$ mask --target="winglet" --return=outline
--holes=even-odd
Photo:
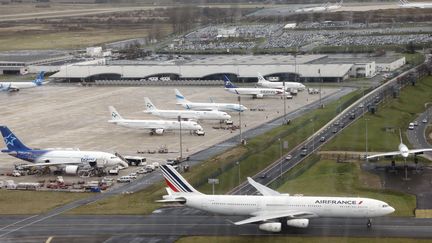
[[[123,119],[121,116],[113,106],[109,106],[109,110],[111,114],[112,121],[124,120]]]
[[[247,178],[248,182],[254,187],[264,196],[278,196],[282,195],[280,193],[265,186],[259,183],[255,182],[252,178],[248,177]]]
[[[147,112],[148,111],[154,111],[158,109],[155,106],[148,97],[144,97],[144,100]]]

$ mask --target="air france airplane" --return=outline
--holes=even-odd
[[[42,71],[37,75],[36,79],[31,82],[0,82],[0,91],[4,91],[13,92],[21,90],[19,89],[24,89],[37,87],[46,83],[48,83],[43,81],[44,79],[44,72]]]
[[[69,174],[76,174],[79,166],[85,165],[107,167],[111,167],[119,165],[124,167],[128,167],[128,164],[115,155],[109,153],[96,151],[65,150],[49,149],[32,149],[23,144],[6,126],[0,126],[0,130],[7,148],[0,151],[6,153],[12,156],[33,163],[28,165],[29,167],[34,166],[53,166],[61,168],[64,168],[65,172]]]
[[[405,160],[410,154],[414,155],[418,154],[422,154],[424,152],[432,151],[432,148],[414,149],[408,149],[408,148],[402,141],[401,131],[399,131],[400,133],[400,143],[398,147],[398,151],[394,151],[390,152],[377,154],[369,156],[367,156],[367,159],[370,159],[380,157],[381,157],[402,156]]]
[[[129,128],[142,129],[149,129],[151,135],[156,134],[161,135],[167,130],[180,130],[180,125],[182,130],[201,131],[204,129],[195,121],[181,121],[181,122],[173,120],[141,120],[123,119],[113,106],[109,106],[110,113],[112,119],[107,122],[112,123],[117,125]]]
[[[258,85],[264,87],[271,88],[284,89],[284,86],[285,88],[285,90],[290,90],[294,89],[300,91],[304,90],[306,88],[305,85],[302,84],[298,82],[273,82],[266,80],[259,72],[258,75]]]
[[[170,165],[161,165],[161,169],[166,182],[168,195],[163,196],[163,200],[159,200],[156,202],[167,203],[176,202],[187,206],[216,214],[249,216],[249,218],[233,223],[239,225],[254,223],[258,223],[260,230],[272,232],[281,232],[282,228],[282,224],[292,227],[305,228],[309,226],[309,219],[319,217],[364,218],[368,218],[367,227],[371,227],[371,218],[383,216],[394,212],[395,210],[385,202],[369,198],[351,197],[325,197],[291,196],[288,194],[282,194],[256,182],[248,177],[248,182],[258,190],[262,195],[209,195],[203,194],[195,189]]]
[[[189,110],[216,110],[230,112],[242,112],[248,109],[248,108],[243,105],[232,103],[214,103],[216,102],[206,103],[192,102],[188,100],[181,94],[179,90],[175,89],[175,92],[177,104],[181,105],[185,108]]]
[[[235,86],[230,82],[229,78],[225,75],[224,78],[224,84],[225,90],[231,93],[239,95],[251,95],[253,99],[254,98],[262,98],[265,96],[280,96],[285,94],[286,96],[290,96],[290,94],[286,92],[282,89],[268,88],[239,88]]]
[[[222,121],[231,119],[231,116],[224,112],[216,110],[205,111],[183,110],[163,110],[157,109],[155,105],[151,101],[148,97],[144,97],[146,109],[145,113],[147,113],[158,116],[163,118],[176,119],[180,116],[183,119],[206,120],[222,120]]]

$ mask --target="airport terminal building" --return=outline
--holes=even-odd
[[[291,81],[296,80],[302,82],[339,82],[353,76],[358,76],[355,72],[363,72],[360,75],[368,77],[375,75],[375,63],[372,61],[362,64],[368,67],[374,67],[366,70],[362,68],[355,67],[356,63],[352,61],[346,62],[334,62],[320,61],[328,58],[327,55],[304,55],[295,57],[282,55],[218,55],[214,56],[194,56],[192,60],[188,60],[150,61],[114,61],[100,62],[104,64],[74,64],[61,67],[59,72],[50,77],[60,81],[80,81],[93,82],[97,80],[146,80],[150,79],[157,80],[161,78],[172,80],[219,80],[223,79],[223,75],[228,75],[233,81],[252,82],[256,82],[257,72],[268,78],[274,77],[280,80]],[[363,73],[367,71],[367,76]]]

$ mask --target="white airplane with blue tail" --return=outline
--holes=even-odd
[[[20,89],[24,89],[37,87],[47,83],[48,82],[44,82],[44,72],[42,71],[37,75],[36,79],[30,82],[0,82],[0,91],[4,91],[13,92],[19,91]]]

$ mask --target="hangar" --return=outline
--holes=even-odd
[[[59,72],[50,77],[57,80],[80,81],[90,81],[109,79],[136,80],[147,79],[151,77],[170,77],[171,80],[188,80],[192,79],[205,80],[218,80],[222,79],[222,75],[228,75],[235,80],[244,82],[255,81],[258,72],[267,77],[277,77],[283,80],[297,80],[303,82],[316,81],[321,80],[327,82],[339,82],[347,78],[353,64],[330,64],[326,63],[314,64],[310,62],[326,57],[326,55],[307,55],[297,56],[275,55],[218,55],[214,56],[195,56],[190,60],[174,60],[162,62],[150,61],[108,61],[102,65],[68,65],[61,68]]]

